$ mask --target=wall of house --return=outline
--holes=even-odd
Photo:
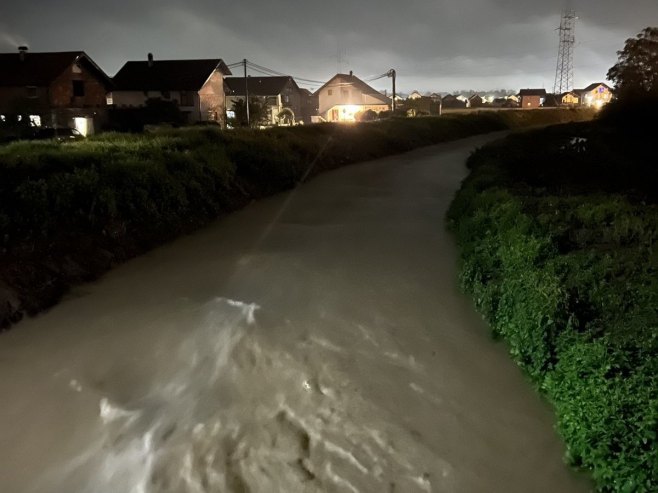
[[[567,105],[574,106],[579,104],[579,98],[577,95],[573,94],[565,94],[562,98],[562,104]]]
[[[582,94],[581,99],[581,105],[592,107],[601,107],[606,104],[610,102],[612,98],[612,94],[608,88],[604,85],[600,85],[592,90]]]
[[[225,126],[226,104],[224,86],[224,79],[223,75],[219,70],[215,70],[201,89],[198,94],[199,98],[199,110],[198,121],[217,121]]]
[[[48,90],[44,87],[36,88],[35,93],[31,93],[27,87],[0,87],[0,114],[6,115],[9,114],[41,114],[48,111],[49,106]]]
[[[78,65],[74,64],[68,68],[50,85],[49,90],[50,103],[53,108],[106,108],[106,88],[104,82],[101,80],[83,64]],[[74,96],[73,81],[82,81],[84,85],[84,96]]]
[[[521,109],[539,108],[541,106],[542,98],[541,96],[521,96]]]
[[[319,103],[319,114],[326,120],[328,120],[328,111],[337,106],[360,106],[364,107],[370,105],[380,106],[384,105],[386,109],[391,109],[377,98],[369,94],[365,94],[357,87],[353,86],[348,78],[341,77],[337,77],[330,82],[330,84],[320,90],[318,95]]]
[[[391,108],[387,105],[381,103],[376,105],[372,104],[352,105],[354,104],[344,105],[336,105],[328,109],[326,113],[321,115],[326,121],[333,122],[352,122],[356,121],[356,114],[371,110],[378,113],[383,111],[387,111]]]

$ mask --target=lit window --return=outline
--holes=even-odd
[[[30,123],[32,126],[39,127],[41,126],[41,117],[38,115],[30,115],[29,117]]]
[[[113,105],[113,95],[112,93],[108,93],[106,97],[106,104],[109,105]]]
[[[5,122],[6,120],[6,119],[5,115],[0,115],[0,122]]]

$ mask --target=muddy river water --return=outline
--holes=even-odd
[[[463,163],[471,150],[494,137],[483,136],[340,169],[317,177],[294,192],[262,200],[202,230],[119,267],[98,282],[77,289],[58,306],[0,336],[0,493],[321,492],[482,492],[565,493],[590,491],[589,483],[562,464],[563,447],[553,429],[554,417],[506,354],[504,346],[492,341],[486,326],[457,287],[457,253],[451,237],[444,229],[444,213],[466,170]]]

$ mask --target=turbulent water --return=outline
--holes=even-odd
[[[456,289],[456,251],[442,225],[444,211],[465,172],[463,162],[472,148],[488,140],[482,137],[351,167],[323,175],[289,195],[264,200],[196,234],[122,266],[96,284],[79,289],[55,309],[0,336],[0,492],[108,492],[146,493],[183,492],[585,492],[590,485],[562,465],[562,446],[552,430],[553,416],[489,334],[469,303]]]

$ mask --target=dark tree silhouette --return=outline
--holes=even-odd
[[[618,52],[618,62],[609,70],[607,75],[608,79],[614,82],[616,86],[616,94],[620,101],[629,101],[648,98],[653,99],[658,99],[658,27],[646,27],[637,37],[628,39],[625,43],[624,49]]]

